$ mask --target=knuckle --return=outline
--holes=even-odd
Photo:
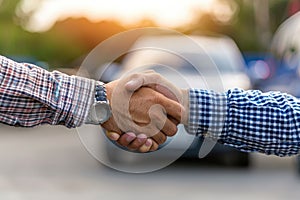
[[[167,138],[165,135],[161,138],[160,144],[162,144],[166,142]]]
[[[177,126],[173,125],[175,126],[171,126],[169,129],[169,136],[173,136],[177,133],[178,129]]]
[[[154,92],[152,96],[152,100],[155,102],[162,102],[163,101],[162,96],[160,93],[156,92]]]
[[[155,93],[153,96],[153,100],[156,104],[157,103],[161,105],[163,102],[162,94],[161,96],[159,93]]]
[[[163,134],[157,134],[154,139],[155,139],[155,140],[159,145],[164,143],[166,140],[167,139],[165,135]]]

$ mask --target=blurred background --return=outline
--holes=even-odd
[[[299,83],[300,79],[300,17],[298,13],[300,6],[300,0],[155,0],[149,1],[129,0],[125,1],[115,0],[106,1],[98,0],[0,0],[0,54],[21,62],[30,62],[51,71],[55,69],[71,74],[75,74],[87,54],[102,41],[118,33],[136,28],[151,27],[166,27],[197,38],[201,42],[209,40],[207,49],[211,52],[215,52],[221,44],[224,52],[235,52],[228,55],[228,59],[236,61],[231,65],[231,71],[225,70],[222,76],[232,78],[236,72],[243,73],[244,77],[234,84],[246,89],[279,90],[300,97]],[[239,153],[232,149],[219,146],[204,159],[198,159],[195,155],[199,149],[199,141],[190,148],[179,161],[159,171],[145,174],[126,174],[105,167],[91,157],[81,143],[75,130],[70,130],[63,127],[55,127],[45,126],[28,129],[10,127],[0,124],[0,199],[23,199],[120,199],[151,199],[155,198],[164,199],[200,198],[219,199],[300,199],[299,184],[300,166],[298,157],[281,158],[256,154]],[[137,35],[111,48],[111,52],[120,47],[128,49],[139,45],[141,35]],[[122,57],[116,60],[113,66],[119,70],[141,57],[131,55]],[[99,64],[99,68],[111,59],[106,51],[106,57]],[[103,81],[109,81],[115,69],[110,71]],[[220,63],[226,63],[225,53]],[[110,149],[105,147],[104,151],[110,152]]]

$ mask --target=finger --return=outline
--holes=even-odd
[[[113,141],[117,141],[120,137],[121,136],[117,133],[109,131],[106,131],[106,135],[109,139]]]
[[[181,90],[179,89],[166,79],[159,74],[157,73],[148,72],[148,73],[133,74],[130,80],[125,84],[125,88],[130,91],[134,91],[143,86],[147,86],[159,92],[163,96],[160,98],[160,103],[164,106],[168,114],[170,115],[178,121],[181,121],[181,114],[184,110],[184,107],[179,103],[182,103],[182,97]]]
[[[148,138],[144,144],[138,149],[139,152],[144,153],[149,152],[152,146],[153,142],[153,140],[149,138]]]
[[[175,119],[171,116],[168,116],[168,119],[177,126],[179,124],[181,123]]]
[[[128,146],[128,149],[132,150],[136,150],[140,148],[141,146],[145,144],[147,140],[147,136],[144,134],[139,134],[136,138],[136,139],[131,142]]]
[[[167,139],[166,135],[161,132],[158,132],[158,133],[152,136],[151,138],[159,145],[163,144]]]
[[[148,87],[162,94],[167,97],[173,99],[171,100],[176,99],[175,95],[168,90],[164,89],[163,89],[156,84],[154,83],[146,83],[146,82],[143,75],[139,75],[141,76],[135,76],[137,77],[133,78],[130,80],[125,84],[125,88],[129,91],[133,92],[144,86],[147,87]]]
[[[143,76],[139,76],[129,81],[125,84],[125,88],[130,91],[135,91],[140,88],[144,86],[145,86],[149,87],[162,94],[168,98],[169,98],[175,101],[179,102],[179,101],[175,94],[169,89],[159,84],[155,83],[148,83],[146,82]]]
[[[166,121],[164,125],[164,126],[161,131],[167,136],[174,136],[177,132],[178,129],[177,128],[176,124],[173,123],[170,119],[166,119]]]
[[[133,133],[131,132],[127,132],[129,133],[125,133],[122,135],[120,137],[117,141],[119,145],[126,147],[128,147],[128,146],[136,137],[137,136]]]
[[[150,87],[156,91],[162,94],[166,97],[177,102],[179,102],[178,98],[176,96],[170,89],[165,87],[165,86],[158,84],[154,84],[156,85],[152,85],[148,86]]]
[[[179,88],[172,84],[171,82],[152,70],[150,70],[139,74],[135,74],[130,77],[131,79],[125,84],[125,88],[130,91],[134,91],[138,89],[143,86],[151,87],[151,88],[169,98],[178,102],[182,102],[180,96],[181,92]]]
[[[158,103],[163,106],[167,113],[167,114],[171,116],[176,120],[180,122],[181,120],[182,114],[184,111],[185,110],[183,106],[177,102],[170,99],[162,95],[160,95],[158,99]]]
[[[162,132],[167,136],[172,136],[176,134],[177,130],[177,126],[172,121],[168,119],[163,110],[161,106],[160,106],[155,105],[151,107],[149,111],[149,115],[152,121],[154,122],[157,129]],[[153,131],[152,132],[153,135],[157,133]]]
[[[152,145],[150,149],[150,151],[156,151],[158,149],[159,145],[153,140],[152,141]]]
[[[143,76],[137,76],[133,78],[125,84],[125,88],[130,91],[135,91],[141,87],[144,86],[144,81]]]
[[[125,84],[125,88],[130,91],[135,91],[143,86],[151,86],[149,85],[154,84],[155,77],[153,76],[160,75],[153,70],[147,70],[141,73],[133,74],[129,76],[129,81]],[[149,74],[150,76],[146,78],[146,75]]]

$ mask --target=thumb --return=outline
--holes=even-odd
[[[142,72],[134,74],[133,74],[127,77],[128,80],[126,84],[125,83],[125,88],[129,91],[133,92],[140,88],[144,86],[150,87],[153,89],[155,89],[155,84],[157,80],[161,78],[161,77],[159,74],[152,70],[147,70]]]
[[[133,91],[131,92],[135,91],[141,87],[144,86],[144,81],[142,76],[138,76],[138,77],[133,78],[130,80],[125,84],[125,88],[129,91]]]
[[[180,95],[180,90],[170,82],[159,74],[151,70],[152,71],[148,71],[141,73],[132,75],[129,79],[127,83],[125,84],[125,88],[129,91],[133,92],[144,86],[145,86],[149,87],[158,92],[162,94],[166,97],[178,102],[179,102],[178,95],[179,93]]]
[[[179,101],[174,93],[168,88],[164,86],[160,85],[155,85],[157,86],[151,87],[151,88],[158,92],[162,94],[166,97],[172,100],[179,102]]]

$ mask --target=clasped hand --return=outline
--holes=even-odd
[[[188,104],[186,99],[188,95],[185,96],[186,90],[181,90],[157,73],[153,71],[148,71],[146,72],[133,74],[115,81],[106,84],[107,96],[110,103],[112,114],[111,118],[102,125],[107,131],[107,136],[112,140],[116,141],[122,146],[126,147],[131,150],[137,150],[141,152],[144,152],[157,150],[158,146],[164,143],[168,137],[176,135],[177,129],[177,124],[187,122],[187,116]]]

